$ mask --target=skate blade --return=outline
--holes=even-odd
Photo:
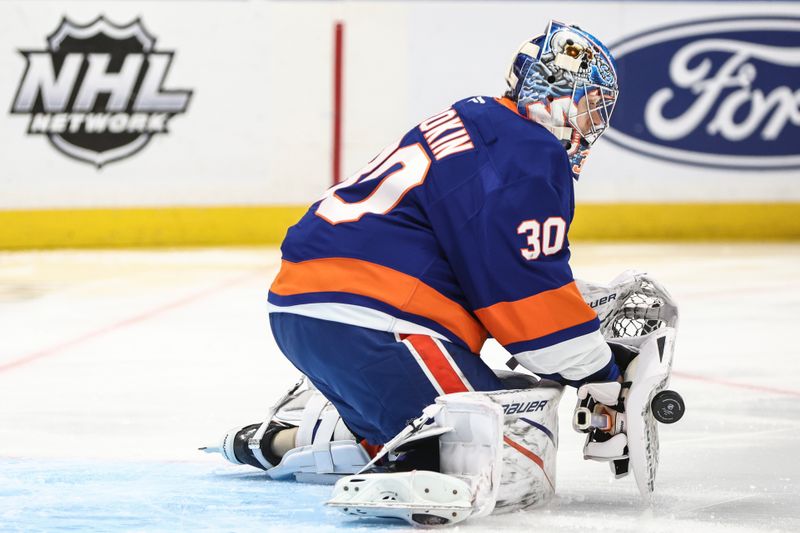
[[[199,447],[198,450],[209,454],[216,453],[222,454],[222,450],[217,446],[206,446],[202,447]]]
[[[325,504],[330,507],[337,508],[346,514],[357,517],[364,518],[394,519],[403,520],[414,525],[429,527],[434,526],[445,526],[455,524],[464,520],[472,514],[473,509],[471,505],[429,505],[425,506],[398,502],[372,503],[361,502],[356,504],[345,502],[330,501]]]

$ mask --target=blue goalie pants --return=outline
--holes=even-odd
[[[505,388],[492,370],[475,354],[460,346],[425,335],[416,334],[402,335],[288,313],[272,312],[269,317],[273,334],[280,349],[299,371],[303,373],[336,408],[352,432],[374,445],[383,444],[392,438],[411,420],[419,416],[424,407],[433,403],[437,396],[453,392],[499,390]]]

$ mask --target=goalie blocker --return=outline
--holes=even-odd
[[[581,291],[584,297],[596,310],[601,321],[601,331],[611,346],[616,360],[623,373],[623,383],[586,383],[578,389],[578,402],[573,421],[574,429],[587,433],[583,458],[610,462],[612,472],[619,478],[632,472],[641,495],[648,500],[652,496],[659,462],[659,439],[657,422],[674,423],[682,417],[686,407],[678,392],[668,390],[673,361],[678,322],[677,304],[663,286],[647,274],[630,270],[622,273],[607,286],[581,282]]]

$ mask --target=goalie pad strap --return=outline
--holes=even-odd
[[[314,430],[321,417],[324,410],[330,402],[320,393],[316,392],[309,399],[303,411],[296,440],[296,445],[301,446],[310,445],[314,439]]]
[[[255,434],[248,442],[248,447],[251,451],[255,459],[266,469],[270,468],[272,465],[261,449],[262,441],[269,428],[273,418],[280,409],[294,398],[295,392],[305,383],[305,377],[303,376],[271,407],[265,420],[259,427]]]
[[[278,465],[267,471],[268,475],[274,479],[289,479],[293,477],[306,482],[324,483],[334,481],[327,479],[330,475],[339,476],[356,472],[369,461],[369,455],[363,447],[355,441],[355,437],[347,428],[336,410],[318,391],[309,401],[298,431],[296,442],[297,446],[285,454]]]
[[[329,409],[323,412],[312,446],[315,464],[317,473],[330,473],[334,472],[334,465],[333,458],[331,454],[331,440],[335,429],[340,420],[340,418],[335,410]]]

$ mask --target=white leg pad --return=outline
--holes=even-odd
[[[463,520],[470,516],[483,516],[492,512],[499,491],[502,465],[502,428],[503,414],[501,406],[482,393],[460,393],[437,397],[435,406],[430,406],[425,410],[433,415],[433,425],[447,430],[439,435],[440,451],[440,472],[420,471],[382,474],[377,473],[349,476],[338,481],[327,505],[339,508],[350,515],[401,518],[414,525],[431,526],[452,524]],[[405,439],[393,439],[393,448],[414,439],[410,437]]]
[[[558,440],[558,405],[564,388],[555,386],[547,387],[486,393],[488,397],[501,406],[504,413],[503,434],[502,474],[495,512],[506,512],[546,503],[554,495],[556,483],[556,459]]]
[[[503,414],[501,406],[485,394],[472,392],[445,395],[437,398],[436,403],[444,407],[434,418],[438,426],[454,428],[439,437],[440,459],[440,470],[442,474],[450,475],[467,483],[470,487],[472,495],[473,515],[478,516],[488,515],[493,511],[500,488],[502,466],[503,440],[502,426],[503,422]]]
[[[509,511],[548,501],[555,491],[555,458],[557,447],[557,405],[562,392],[561,387],[543,388],[485,393],[475,392],[444,395],[436,399],[437,410],[428,408],[433,415],[434,426],[446,430],[439,436],[440,452],[440,472],[420,472],[377,474],[361,474],[344,478],[337,482],[328,505],[339,508],[352,515],[402,518],[415,525],[429,526],[450,524],[472,517],[486,516],[494,511]],[[408,440],[400,439],[394,443],[395,449]],[[425,485],[422,493],[417,492],[421,482]],[[356,492],[355,487],[369,487],[368,491],[361,488]],[[434,484],[447,490],[433,489]]]

